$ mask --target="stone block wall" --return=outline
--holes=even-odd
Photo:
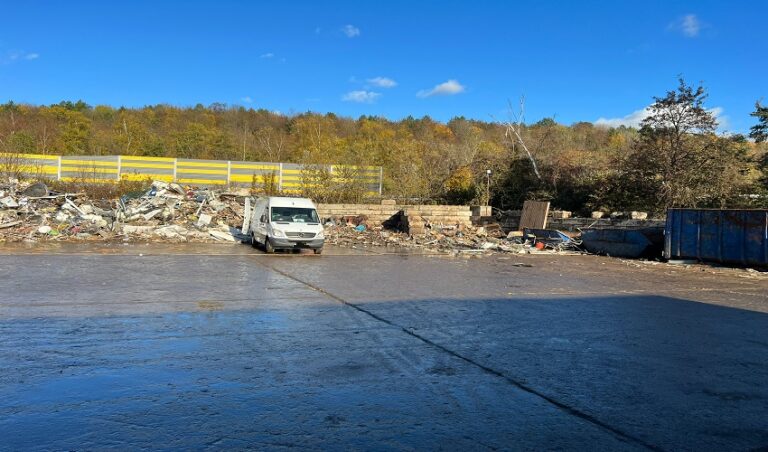
[[[319,204],[318,209],[318,214],[323,219],[334,217],[351,216],[365,216],[371,226],[377,226],[391,219],[400,212],[404,213],[409,224],[414,225],[420,222],[425,223],[449,225],[462,225],[467,226],[471,225],[471,210],[469,206],[438,205],[407,205],[385,204]]]

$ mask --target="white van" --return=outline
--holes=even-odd
[[[321,254],[324,243],[323,227],[318,216],[315,204],[310,199],[304,198],[276,197],[265,197],[257,199],[252,210],[252,216],[248,232],[251,238],[251,242],[254,247],[263,247],[268,254],[280,249],[296,249],[305,248],[312,249],[315,254]]]

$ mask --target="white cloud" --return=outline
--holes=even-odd
[[[241,101],[249,104],[252,103],[253,103],[253,99],[249,96],[246,96],[241,98]]]
[[[650,112],[648,107],[646,107],[619,118],[607,118],[601,117],[595,121],[595,125],[607,127],[617,127],[622,126],[638,128],[642,120],[649,116]]]
[[[359,36],[361,32],[360,33],[360,29],[352,25],[347,24],[349,25],[345,25],[342,29],[342,32],[349,38],[353,38]]]
[[[721,107],[715,107],[708,110],[715,118],[718,123],[718,128],[722,131],[728,129],[730,125],[730,121],[728,116],[724,115],[724,109]]]
[[[457,80],[451,79],[443,83],[437,85],[429,90],[422,90],[417,93],[418,97],[424,98],[437,95],[453,95],[461,93],[465,91],[465,86],[461,85]]]
[[[271,53],[265,53],[260,55],[260,58],[265,59],[269,59],[274,57],[275,56],[274,54],[270,52]]]
[[[607,118],[601,117],[593,123],[597,126],[610,127],[617,127],[622,126],[639,128],[642,120],[651,115],[650,107],[646,107],[635,111],[625,116],[617,118]],[[719,129],[724,129],[728,127],[728,117],[723,115],[724,109],[721,107],[715,107],[707,110],[711,114],[713,115],[719,124]]]
[[[29,61],[38,59],[41,56],[37,53],[31,53],[23,51],[14,50],[6,52],[5,56],[0,55],[0,64],[9,64],[14,63],[18,61],[24,60]]]
[[[351,91],[343,95],[342,100],[344,101],[362,103],[373,103],[377,98],[381,96],[381,93],[371,92],[373,91],[356,90],[358,91]]]
[[[695,14],[688,14],[669,24],[668,29],[678,31],[688,38],[694,38],[698,36],[704,25]]]
[[[367,82],[374,86],[382,88],[392,88],[398,85],[395,80],[385,77],[374,77],[376,78],[367,79]]]

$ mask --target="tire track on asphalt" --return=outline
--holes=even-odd
[[[322,288],[279,269],[267,264],[260,259],[254,259],[258,264],[285,277],[302,284],[344,305],[354,309],[378,321],[395,328],[416,339],[442,352],[478,368],[486,373],[502,379],[508,383],[527,393],[537,397],[543,400],[569,415],[579,418],[593,425],[617,436],[626,441],[651,450],[662,451],[661,447],[651,444],[640,438],[602,421],[596,417],[544,393],[514,378],[447,347],[437,343],[423,336],[377,314],[355,303],[346,300]]]

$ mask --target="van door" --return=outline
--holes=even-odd
[[[269,206],[268,202],[265,202],[259,216],[258,223],[259,227],[257,231],[257,240],[263,244],[266,244],[267,232],[267,225],[269,221]]]
[[[267,219],[268,211],[268,204],[266,199],[258,200],[254,210],[251,225],[252,231],[254,236],[258,242],[263,244],[265,243]]]

